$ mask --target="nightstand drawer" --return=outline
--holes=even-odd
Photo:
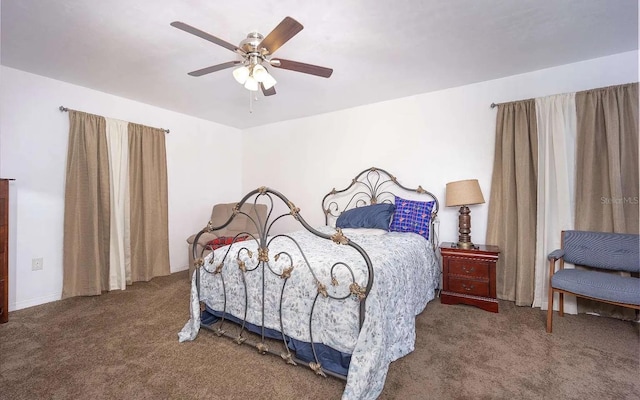
[[[5,283],[6,283],[4,279],[0,279],[0,321],[3,317],[3,315],[5,311],[4,308],[6,306],[4,297],[5,295]]]
[[[487,297],[490,293],[489,286],[489,282],[478,281],[463,279],[457,279],[453,277],[449,277],[449,281],[448,290],[452,292],[471,295]]]
[[[5,197],[9,198],[8,197],[6,193],[5,193],[0,194],[3,198],[0,198],[0,211],[7,209],[8,209],[7,205],[7,201]],[[4,211],[0,213],[0,226],[6,226],[7,224],[5,213]],[[0,186],[4,186],[2,185],[0,185]]]
[[[489,279],[489,263],[481,261],[468,259],[451,258],[448,262],[449,264],[449,274],[463,277],[467,277],[479,279]]]

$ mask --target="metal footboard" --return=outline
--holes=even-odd
[[[286,197],[277,191],[266,187],[262,187],[248,193],[235,207],[233,214],[225,223],[219,226],[214,226],[210,223],[196,235],[192,248],[196,270],[196,285],[202,313],[205,307],[201,294],[201,274],[209,274],[220,280],[224,304],[220,320],[208,326],[203,324],[202,327],[213,331],[216,335],[230,337],[237,345],[246,344],[255,347],[260,354],[275,354],[289,364],[296,365],[306,365],[319,375],[324,376],[330,375],[344,380],[347,376],[333,372],[324,367],[318,357],[314,340],[314,312],[319,301],[344,300],[350,298],[359,302],[358,326],[361,331],[365,317],[366,300],[374,282],[374,272],[370,258],[362,248],[344,235],[338,228],[334,234],[326,234],[311,227],[300,214],[300,210]],[[287,285],[292,275],[301,267],[305,268],[313,279],[317,291],[313,295],[308,317],[309,338],[314,360],[307,364],[296,357],[288,348],[286,328],[283,324],[283,300],[287,292]],[[284,218],[293,218],[301,224],[303,228],[320,239],[331,242],[336,246],[347,246],[353,248],[362,258],[366,270],[367,282],[362,285],[358,283],[352,265],[341,261],[333,263],[329,269],[329,274],[324,276],[310,263],[304,248],[289,234],[272,234],[274,224]],[[258,234],[243,232],[233,238],[232,245],[219,248],[214,252],[224,252],[221,261],[216,261],[216,265],[206,263],[201,254],[197,254],[197,244],[201,235],[206,232],[214,232],[224,228],[240,216],[248,218],[255,227]],[[233,264],[239,269],[244,289],[244,315],[233,315],[240,320],[238,334],[225,329],[228,324],[239,325],[229,320],[227,288],[225,281],[226,270]],[[265,334],[265,295],[268,290],[279,290],[278,319],[283,349],[275,350],[269,346],[273,343]],[[249,340],[247,315],[250,295],[247,280],[250,274],[258,274],[262,282],[259,297],[261,301],[261,323],[257,324],[260,330],[257,340]],[[268,208],[267,218],[263,221],[259,215],[255,218],[240,210],[244,204],[266,204]],[[300,253],[293,255],[273,248],[274,241],[291,241]],[[279,277],[282,283],[279,288],[267,287],[266,280],[268,274],[274,277]],[[350,276],[350,280],[340,282],[336,277],[339,270],[343,271],[341,277]],[[247,265],[245,260],[255,260],[255,265]],[[249,236],[247,240],[241,242],[240,237],[244,235]],[[235,257],[235,263],[230,264],[225,262]]]

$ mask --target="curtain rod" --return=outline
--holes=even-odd
[[[69,110],[70,109],[63,106],[60,106],[59,109],[62,112],[68,112]],[[170,132],[170,130],[168,129],[159,128],[167,134],[171,133]]]
[[[496,103],[492,102],[490,105],[491,110],[492,109],[500,105],[506,104],[513,103],[521,102],[531,100],[535,100],[535,98],[527,98],[529,99],[524,99],[511,101],[507,102],[500,103]]]
[[[581,91],[562,93],[565,94],[569,94],[574,93],[572,94],[588,92],[595,90],[598,90],[611,88],[620,87],[636,84],[639,82],[629,82],[631,83],[626,83],[622,84],[606,86],[602,87],[589,89]],[[543,96],[541,97],[531,98],[527,99],[517,100],[509,102],[501,103],[491,103],[490,106],[492,109],[502,104],[505,104],[515,102],[519,102],[529,100],[534,100],[538,98],[547,97],[549,96]]]
[[[491,110],[492,109],[500,105],[504,104],[520,102],[530,100],[534,100],[534,98],[530,98],[528,99],[517,100],[513,101],[500,103],[493,103],[493,101],[490,105]]]

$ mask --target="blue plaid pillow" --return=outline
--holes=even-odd
[[[390,231],[403,232],[412,232],[420,234],[428,240],[431,215],[435,202],[431,201],[427,202],[410,200],[405,199],[395,196],[395,211],[390,226]]]

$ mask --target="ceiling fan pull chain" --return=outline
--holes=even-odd
[[[252,113],[253,111],[253,95],[252,91],[249,91],[249,108],[249,112]]]

